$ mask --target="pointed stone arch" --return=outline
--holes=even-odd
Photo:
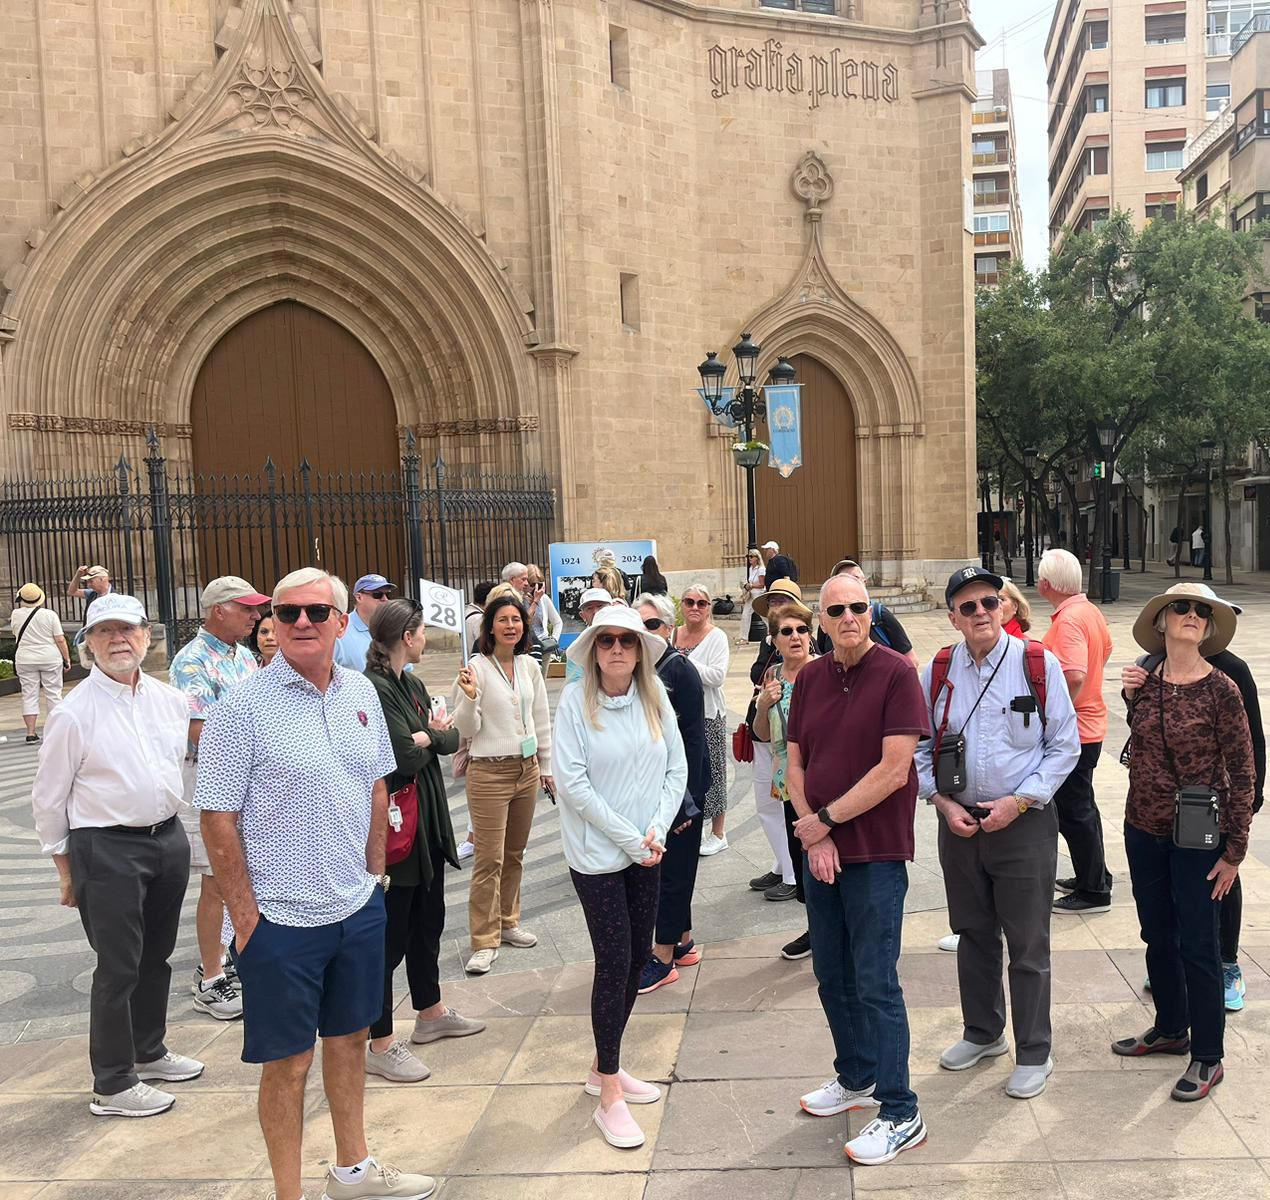
[[[10,275],[5,314],[17,327],[8,358],[10,424],[18,427],[15,467],[33,474],[74,468],[99,469],[83,439],[42,436],[72,404],[78,421],[188,427],[188,402],[201,361],[222,334],[249,313],[282,299],[299,300],[346,326],[365,344],[391,384],[399,427],[414,427],[424,438],[423,451],[442,450],[448,459],[513,469],[540,465],[536,437],[496,438],[495,433],[533,432],[538,422],[532,307],[460,213],[431,189],[422,174],[398,155],[380,148],[346,99],[330,93],[316,67],[321,56],[285,0],[250,0],[231,11],[216,42],[225,52],[214,70],[199,77],[173,112],[178,119],[161,134],[124,147],[125,157],[98,177],[84,176],[64,199],[50,226],[31,235],[31,254]]]

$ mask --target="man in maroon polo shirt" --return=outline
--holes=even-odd
[[[823,585],[820,597],[821,622],[833,641],[833,651],[802,668],[795,683],[788,732],[788,793],[799,818],[794,828],[805,850],[804,877],[813,961],[821,1002],[834,1040],[836,1077],[800,1100],[805,1112],[826,1117],[852,1109],[877,1109],[877,1116],[844,1150],[856,1164],[881,1164],[926,1140],[926,1130],[908,1080],[909,1026],[897,972],[908,862],[914,857],[914,822],[917,788],[914,754],[919,737],[928,733],[927,714],[917,676],[907,658],[869,640],[870,610],[866,585],[850,576],[836,576]]]

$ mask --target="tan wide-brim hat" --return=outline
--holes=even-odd
[[[760,595],[754,598],[751,609],[766,620],[770,599],[773,594],[781,594],[790,596],[802,603],[802,593],[798,584],[787,578],[783,578],[776,581]]]
[[[780,616],[782,620],[787,616],[795,617],[804,621],[810,626],[814,618],[812,611],[800,601],[796,601],[780,609]]]
[[[591,624],[567,647],[566,656],[580,666],[584,665],[590,652],[591,646],[599,632],[606,630],[630,631],[639,635],[644,653],[650,664],[655,665],[668,648],[664,638],[645,629],[642,620],[634,610],[624,604],[612,604],[597,612]]]
[[[22,585],[17,594],[20,601],[24,604],[30,606],[39,606],[45,603],[45,592],[34,582]]]
[[[1189,581],[1174,585],[1165,592],[1151,598],[1144,607],[1135,622],[1133,629],[1134,640],[1148,653],[1157,654],[1165,652],[1164,636],[1155,629],[1156,617],[1174,600],[1184,598],[1205,602],[1211,606],[1215,632],[1200,643],[1199,653],[1206,657],[1224,650],[1233,639],[1237,626],[1237,607],[1219,597],[1203,583]]]

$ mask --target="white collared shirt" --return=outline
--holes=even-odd
[[[94,665],[88,678],[49,714],[32,789],[32,800],[37,834],[45,854],[67,854],[71,829],[122,825],[139,827],[157,824],[176,814],[182,801],[182,771],[188,727],[188,703],[183,693],[142,673],[136,689],[117,683]]]

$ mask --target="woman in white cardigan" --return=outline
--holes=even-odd
[[[703,585],[693,584],[684,591],[680,601],[685,623],[672,633],[671,645],[688,658],[699,674],[703,685],[707,743],[713,780],[703,808],[703,817],[711,821],[711,828],[702,838],[700,854],[707,857],[728,848],[724,824],[729,803],[727,780],[727,736],[728,711],[722,687],[728,672],[730,649],[727,635],[711,622],[711,595]]]
[[[539,665],[527,653],[530,639],[528,615],[520,600],[509,594],[492,593],[482,616],[477,651],[459,673],[455,698],[454,722],[461,735],[471,740],[466,778],[467,800],[475,847],[469,902],[469,924],[472,952],[465,969],[472,974],[488,973],[502,945],[533,947],[538,937],[520,926],[520,896],[523,860],[540,786],[553,787],[550,764],[551,730],[546,689]]]
[[[683,798],[687,780],[687,765],[675,714],[654,667],[665,646],[627,606],[606,607],[568,649],[568,655],[583,671],[582,679],[565,687],[556,714],[555,747],[563,850],[588,926],[596,962],[590,1010],[596,1055],[584,1089],[601,1100],[592,1119],[614,1147],[631,1148],[644,1144],[644,1135],[626,1105],[659,1101],[661,1090],[620,1070],[621,1040],[636,998],[654,929],[659,894],[660,866],[669,827]]]

